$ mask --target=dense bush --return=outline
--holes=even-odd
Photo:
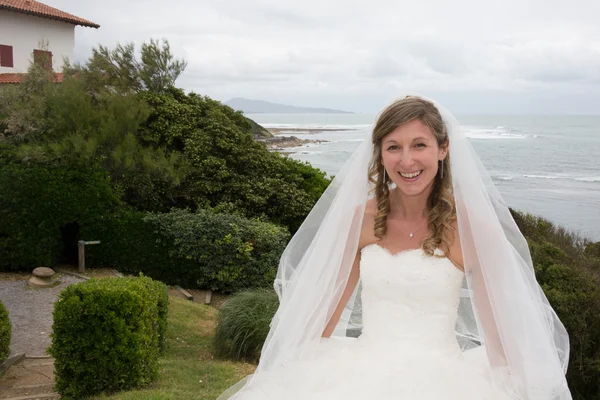
[[[66,398],[78,399],[95,394],[144,386],[154,381],[158,373],[158,357],[160,348],[164,346],[167,312],[167,289],[165,285],[145,277],[129,278],[95,279],[69,286],[62,292],[55,304],[52,344],[48,351],[55,359],[56,390]]]
[[[239,360],[243,359],[257,361],[269,331],[271,321],[279,305],[278,298],[275,292],[270,289],[260,289],[240,292],[228,299],[221,307],[214,341],[217,356]]]
[[[166,198],[168,191],[178,184],[177,163],[177,154],[165,155],[163,150],[146,145],[139,140],[136,133],[149,114],[149,108],[138,93],[119,95],[112,93],[89,93],[86,88],[86,81],[67,76],[60,86],[41,78],[33,65],[28,72],[27,77],[13,97],[8,99],[9,109],[7,128],[0,132],[0,138],[4,135],[6,141],[15,145],[16,159],[43,164],[70,163],[99,165],[109,176],[113,186],[119,188],[122,198],[128,203],[140,209],[155,210],[167,209],[170,205]]]
[[[139,276],[138,280],[143,279],[143,282],[146,286],[150,294],[149,298],[156,302],[157,310],[157,323],[156,327],[157,331],[159,352],[163,353],[166,348],[166,339],[168,324],[168,317],[169,297],[167,287],[164,283],[147,277]]]
[[[0,270],[32,269],[40,265],[51,265],[57,263],[64,249],[63,229],[72,224],[75,235],[78,227],[100,225],[116,211],[121,204],[110,183],[109,179],[104,171],[91,165],[42,165],[10,162],[0,166],[0,234]],[[77,238],[71,238],[71,245],[75,245]]]
[[[167,43],[152,42],[143,44],[139,61],[133,45],[118,46],[112,50],[102,46],[93,50],[93,55],[84,65],[66,66],[63,83],[56,85],[51,74],[33,65],[22,83],[0,97],[0,142],[10,143],[14,148],[12,152],[17,160],[46,164],[69,163],[100,166],[110,178],[110,182],[122,201],[139,211],[166,212],[172,208],[212,208],[253,218],[258,217],[287,227],[294,232],[330,182],[325,173],[309,165],[269,151],[253,137],[269,135],[262,127],[231,108],[207,97],[177,89],[172,85],[185,67],[185,62],[174,58]]]
[[[4,305],[0,300],[0,363],[10,355],[11,331],[12,327],[8,312]]]
[[[178,284],[184,287],[210,289],[222,292],[231,292],[247,288],[270,286],[274,280],[280,255],[289,239],[289,234],[284,228],[268,223],[250,220],[234,215],[216,213],[206,210],[199,210],[195,213],[185,210],[175,210],[165,214],[126,214],[121,218],[109,222],[87,235],[103,241],[101,245],[89,249],[87,253],[89,265],[113,265],[123,272],[130,273],[140,272],[169,284]]]
[[[590,258],[593,258],[600,259],[600,242],[597,242],[593,243],[588,243],[585,247],[585,255]]]
[[[252,124],[240,113],[210,98],[193,93],[186,95],[182,90],[173,88],[162,94],[146,92],[143,96],[151,108],[151,113],[139,135],[144,141],[165,149],[168,153],[175,152],[182,155],[182,162],[186,165],[182,183],[174,195],[179,202],[188,206],[212,207],[229,211],[233,209],[247,217],[264,217],[275,223],[285,225],[292,233],[296,230],[330,182],[326,177],[325,173],[307,164],[268,151],[264,145],[256,141],[252,132]]]
[[[512,211],[519,227],[528,241],[535,269],[537,279],[553,307],[569,333],[571,350],[569,367],[567,375],[569,386],[575,400],[600,399],[600,323],[600,258],[595,257],[595,246],[544,219]]]

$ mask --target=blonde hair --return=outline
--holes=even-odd
[[[392,181],[384,172],[384,167],[382,161],[382,138],[400,126],[417,119],[426,125],[431,131],[436,139],[438,146],[443,147],[448,146],[449,142],[447,129],[437,108],[431,102],[415,96],[408,96],[395,102],[386,108],[378,118],[372,134],[373,150],[369,171],[369,179],[375,186],[375,191],[377,212],[374,225],[375,236],[381,240],[387,231],[387,217],[390,211],[389,186]],[[427,201],[428,222],[429,234],[421,244],[421,247],[427,255],[434,255],[435,249],[440,248],[446,251],[449,249],[452,231],[452,224],[456,218],[456,212],[452,186],[452,181],[450,167],[450,156],[448,155],[442,162],[443,176],[439,171],[435,178],[431,193]]]

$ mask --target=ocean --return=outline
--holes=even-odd
[[[457,118],[508,205],[515,209],[543,217],[589,240],[600,241],[600,145],[600,116],[458,116]],[[297,148],[285,149],[294,153],[289,156],[306,162],[334,176],[361,141],[369,135],[376,116],[360,114],[250,114],[247,116],[266,127],[294,130],[287,133],[282,130],[281,135],[309,139],[328,140],[323,143],[311,143]],[[318,133],[310,133],[301,130],[323,128],[329,131]]]

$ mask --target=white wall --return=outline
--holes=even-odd
[[[26,72],[33,58],[33,49],[41,49],[39,43],[45,40],[48,44],[48,50],[52,52],[53,71],[60,72],[63,65],[63,56],[73,60],[74,36],[75,25],[69,23],[2,10],[0,10],[0,44],[13,46],[13,52],[14,68],[0,67],[0,73],[15,72]]]

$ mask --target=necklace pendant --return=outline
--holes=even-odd
[[[414,233],[411,232],[409,235],[411,238],[414,237]]]

